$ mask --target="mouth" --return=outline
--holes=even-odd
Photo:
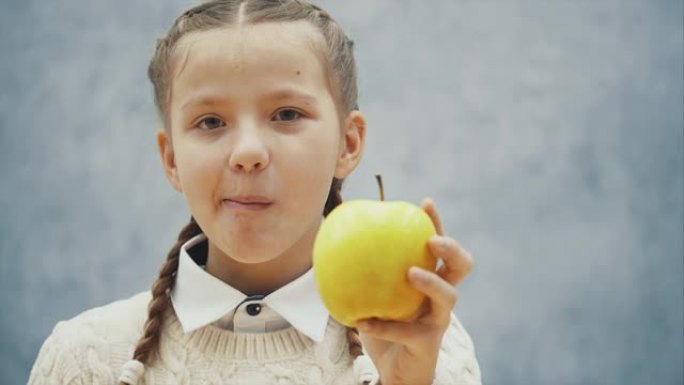
[[[262,210],[270,207],[274,202],[268,198],[260,196],[238,196],[222,200],[222,204],[225,206],[233,209],[248,210]]]

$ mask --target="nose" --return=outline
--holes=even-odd
[[[232,152],[229,157],[229,165],[232,170],[239,172],[244,172],[249,173],[263,170],[269,165],[269,152],[266,144],[264,140],[260,135],[257,129],[244,129],[239,131],[239,133],[235,139],[236,141]]]

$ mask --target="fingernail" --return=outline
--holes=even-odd
[[[448,247],[448,243],[446,239],[442,238],[440,238],[438,242],[438,247],[440,251],[446,251]]]
[[[427,280],[428,278],[428,273],[425,271],[421,269],[416,267],[412,267],[410,271],[410,273],[413,279],[419,281],[423,282]]]

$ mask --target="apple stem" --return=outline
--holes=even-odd
[[[380,175],[379,173],[375,175],[378,184],[380,195],[380,200],[383,201],[384,201],[384,191],[381,174]]]

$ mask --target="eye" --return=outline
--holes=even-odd
[[[276,113],[273,118],[273,120],[277,121],[281,121],[288,122],[300,119],[303,115],[298,111],[290,108],[286,108],[278,111]]]
[[[203,118],[194,126],[196,127],[203,130],[213,130],[217,128],[222,127],[226,125],[222,120],[216,117],[210,116]]]

